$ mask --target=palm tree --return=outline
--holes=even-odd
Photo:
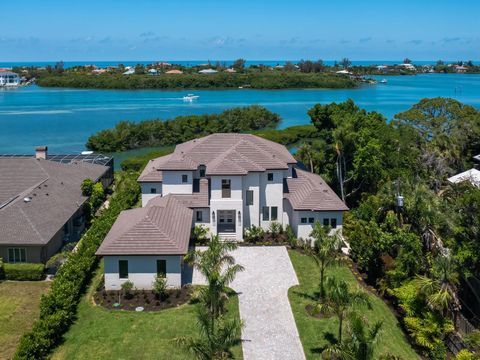
[[[326,281],[326,296],[323,302],[317,304],[317,310],[323,313],[330,313],[336,315],[339,321],[338,334],[338,343],[341,344],[342,338],[343,323],[346,317],[351,314],[353,305],[360,304],[366,305],[370,308],[371,307],[370,302],[366,293],[359,290],[353,291],[350,290],[347,283],[343,280],[339,281],[329,277]]]
[[[330,227],[321,225],[320,221],[316,221],[310,235],[315,241],[313,248],[309,250],[309,254],[315,261],[320,271],[320,292],[319,296],[321,302],[325,295],[324,281],[326,268],[338,262],[340,258],[341,239],[335,234],[333,235],[329,235]]]
[[[227,287],[234,279],[237,273],[244,269],[241,265],[235,264],[235,260],[229,253],[237,248],[237,243],[226,241],[220,241],[219,236],[213,236],[208,245],[207,250],[203,251],[198,250],[190,252],[185,256],[184,261],[198,270],[206,278],[207,286],[200,289],[200,299],[207,307],[211,315],[216,318],[225,312],[225,306],[228,299]]]
[[[314,173],[314,168],[313,159],[314,155],[313,154],[313,149],[311,145],[312,144],[304,143],[297,149],[297,154],[299,158],[303,161],[308,161],[309,163],[310,172]]]
[[[202,306],[197,307],[197,324],[199,328],[199,337],[185,337],[176,339],[176,343],[184,348],[193,354],[195,358],[202,360],[223,359],[232,358],[231,348],[241,343],[240,332],[243,325],[238,319],[227,320],[222,316],[214,320],[209,311]]]
[[[460,303],[457,294],[457,288],[459,281],[459,277],[452,258],[447,255],[439,255],[434,262],[430,276],[417,275],[415,282],[418,291],[425,295],[428,305],[432,308],[441,312],[444,316],[448,314],[449,311],[454,313],[460,309]]]
[[[335,344],[325,349],[322,354],[328,359],[355,360],[370,360],[374,359],[374,351],[383,322],[376,322],[371,328],[366,321],[356,313],[352,312],[349,316],[348,320],[347,335],[347,339],[340,343]]]

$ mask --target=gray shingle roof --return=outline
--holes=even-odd
[[[193,211],[185,206],[173,196],[168,195],[164,197],[157,197],[148,203],[147,207],[123,211],[120,215],[96,253],[98,255],[182,255],[188,253],[188,246],[189,242]]]
[[[156,181],[162,177],[159,173],[163,170],[195,170],[201,165],[206,165],[206,175],[244,175],[252,171],[264,171],[268,169],[287,169],[289,164],[295,164],[296,160],[283,145],[249,134],[223,133],[218,133],[183,143],[176,146],[174,153],[151,161],[144,170],[139,178],[140,182]]]
[[[346,211],[348,208],[320,176],[300,169],[296,169],[296,177],[287,178],[287,182],[288,192],[283,195],[290,203],[294,210],[317,211]]]
[[[67,164],[46,160],[38,160],[33,157],[15,158],[0,158],[0,244],[37,245],[43,245],[48,243],[85,201],[86,197],[82,196],[80,185],[85,178],[96,180],[103,176],[109,167],[81,162],[74,162]],[[25,202],[24,198],[31,198],[30,202]]]

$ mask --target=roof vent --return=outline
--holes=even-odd
[[[23,199],[25,203],[27,203],[31,202],[32,198],[30,197],[26,197]]]

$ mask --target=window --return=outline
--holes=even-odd
[[[262,213],[263,221],[269,221],[269,207],[265,206],[262,209]]]
[[[192,191],[193,193],[197,193],[200,192],[200,179],[193,179],[193,187]]]
[[[273,173],[268,173],[267,176],[267,180],[269,181],[273,181]]]
[[[306,217],[302,217],[301,219],[301,223],[304,224],[308,223],[307,222],[307,218]]]
[[[231,180],[229,179],[222,179],[222,198],[230,198],[231,196]]]
[[[215,211],[212,211],[212,222],[214,225],[216,221],[215,218]]]
[[[150,191],[151,194],[156,194],[156,188],[151,188]]]
[[[182,183],[187,183],[188,181],[188,175],[182,175]]]
[[[122,279],[128,279],[128,274],[129,276],[128,269],[128,261],[126,260],[119,260],[119,278]]]
[[[203,218],[202,220],[202,214],[203,214],[201,210],[197,210],[196,213],[196,221],[198,222],[202,222]]]
[[[271,219],[272,221],[276,221],[278,217],[278,207],[271,207]]]
[[[309,217],[308,222],[312,224],[313,222],[314,224],[314,218],[313,217]]]
[[[240,225],[241,221],[241,213],[242,212],[238,211],[238,222]]]
[[[252,205],[253,205],[253,194],[254,196],[253,190],[247,190],[246,193],[246,204],[247,206]]]
[[[332,218],[330,219],[331,225],[332,228],[336,228],[337,226],[337,220],[336,218]]]
[[[166,277],[167,272],[166,267],[166,260],[157,260],[156,264],[157,266],[157,276]]]
[[[201,178],[205,177],[205,169],[201,169],[199,170],[200,176]]]
[[[8,261],[11,263],[25,263],[26,261],[26,249],[24,248],[9,248],[8,251]]]
[[[323,221],[323,226],[329,226],[329,219],[328,218],[324,218]]]

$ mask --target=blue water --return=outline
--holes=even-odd
[[[36,145],[48,145],[51,151],[57,153],[74,153],[84,150],[84,145],[88,137],[99,130],[112,127],[121,120],[137,121],[154,118],[172,118],[178,115],[196,114],[218,112],[231,107],[258,104],[280,114],[282,119],[281,127],[310,123],[306,111],[316,103],[338,102],[351,98],[361,107],[380,112],[390,119],[394,114],[407,109],[423,98],[440,96],[451,97],[480,108],[480,75],[452,74],[424,74],[415,76],[387,76],[388,84],[366,85],[356,89],[328,90],[194,90],[195,94],[200,95],[200,99],[193,103],[184,103],[181,98],[190,91],[131,90],[95,90],[42,88],[34,86],[0,91],[0,153],[31,153]]]

